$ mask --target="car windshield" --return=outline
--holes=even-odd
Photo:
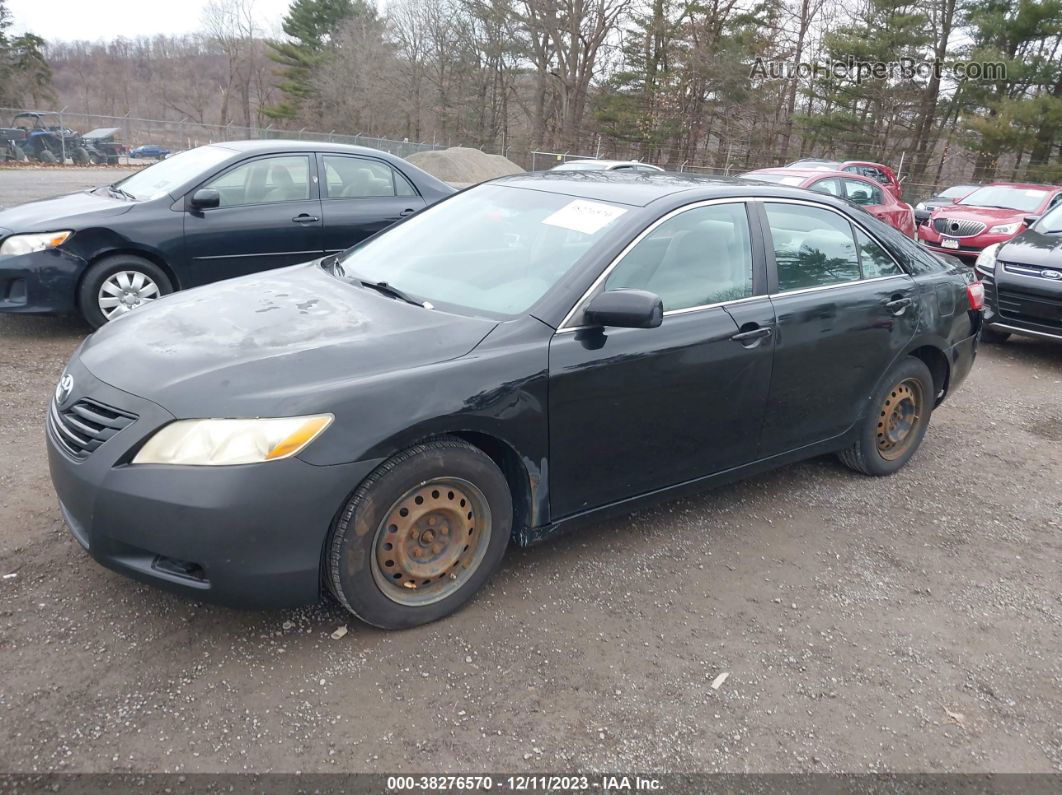
[[[1028,189],[1005,186],[988,186],[975,191],[957,203],[961,205],[1012,209],[1024,212],[1032,212],[1038,209],[1048,195],[1048,191],[1041,189]]]
[[[413,216],[407,221],[348,250],[337,260],[336,275],[354,282],[382,282],[420,301],[493,317],[510,317],[524,313],[555,285],[628,209],[619,205],[560,194],[496,185],[485,185],[468,190]]]
[[[606,164],[594,162],[587,163],[575,162],[561,164],[552,168],[551,171],[584,171],[603,170],[607,168]]]
[[[962,185],[958,185],[947,188],[938,194],[939,197],[952,199],[959,198],[969,194],[976,189],[976,186]]]
[[[233,155],[232,150],[214,146],[204,146],[177,154],[144,169],[117,183],[116,186],[134,199],[146,201],[159,198],[210,168],[219,164]]]
[[[805,177],[792,175],[764,173],[758,174],[753,173],[744,175],[746,178],[762,181],[793,186],[799,186],[805,179]]]

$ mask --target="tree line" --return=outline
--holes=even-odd
[[[529,150],[638,158],[670,167],[741,169],[780,164],[803,156],[863,158],[899,165],[912,181],[1019,179],[1040,182],[1062,179],[1062,0],[538,0],[391,0],[382,11],[369,0],[294,0],[276,32],[265,30],[251,0],[210,0],[199,35],[90,43],[43,42],[35,37],[3,38],[5,14],[0,0],[0,70],[29,69],[30,79],[0,82],[9,88],[1,105],[41,100],[47,87],[59,102],[87,112],[262,127],[302,128],[479,147],[524,163]],[[826,67],[779,80],[764,64],[901,63],[940,64],[943,68],[866,79]],[[958,74],[951,68],[972,62],[1002,66],[988,77]]]

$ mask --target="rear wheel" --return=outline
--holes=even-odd
[[[38,159],[40,163],[53,164],[58,163],[58,159],[49,149],[42,149],[38,155]]]
[[[79,291],[78,300],[82,315],[89,324],[96,328],[115,318],[149,303],[173,291],[173,286],[167,274],[156,264],[136,255],[117,255],[104,259],[92,266],[83,278]]]
[[[81,165],[87,165],[91,163],[92,159],[88,150],[83,147],[76,147],[72,154],[72,160],[74,164]]]
[[[927,366],[919,359],[907,357],[892,369],[871,401],[871,409],[864,421],[855,445],[839,453],[840,460],[851,468],[864,474],[877,476],[892,474],[902,468],[918,449],[926,432],[933,407],[934,386],[932,376]]]
[[[982,341],[992,344],[1001,344],[1007,341],[1012,334],[1009,332],[1003,332],[997,331],[989,327],[983,327],[981,334]]]
[[[328,588],[342,605],[365,623],[388,629],[406,628],[437,620],[464,605],[498,568],[508,544],[512,522],[512,500],[506,479],[496,464],[479,449],[459,439],[443,438],[412,447],[385,462],[366,479],[343,509],[325,549]]]

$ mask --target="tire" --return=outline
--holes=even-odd
[[[503,473],[487,454],[460,439],[444,437],[411,447],[384,462],[362,483],[342,509],[325,546],[325,577],[329,590],[344,607],[363,622],[384,629],[408,628],[438,620],[465,605],[499,567],[509,542],[513,514],[511,493]],[[460,541],[472,539],[463,549]]]
[[[892,368],[871,400],[871,408],[862,423],[857,440],[852,446],[838,454],[841,461],[850,468],[863,474],[875,476],[891,475],[903,467],[918,450],[928,427],[936,395],[932,375],[923,361],[908,356]]]
[[[19,145],[13,143],[12,148],[13,161],[18,162],[27,162],[28,158],[25,152]]]
[[[54,164],[58,163],[58,159],[49,149],[42,149],[38,155],[38,162],[49,164]]]
[[[122,254],[106,258],[94,264],[85,274],[78,289],[78,305],[85,320],[94,328],[99,328],[113,318],[131,309],[173,292],[174,288],[170,279],[163,269],[149,260],[133,255]],[[133,306],[125,303],[122,297],[118,300],[122,304],[110,317],[106,312],[106,308],[100,304],[101,292],[112,276],[121,284],[117,285],[112,282],[107,295],[118,297],[113,288],[118,285],[119,290],[124,282],[131,282],[128,295],[137,294],[141,300]],[[119,274],[130,274],[129,280],[123,278]],[[149,290],[149,283],[154,285],[155,291]],[[143,277],[143,282],[138,278],[137,274]]]
[[[1011,332],[1000,332],[986,326],[981,330],[981,340],[986,343],[993,344],[1001,344],[1007,341],[1011,335]]]
[[[72,160],[75,165],[88,165],[92,162],[92,158],[88,151],[83,147],[76,147],[72,154]]]

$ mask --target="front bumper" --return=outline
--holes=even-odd
[[[83,458],[74,457],[60,441],[50,414],[46,433],[50,471],[64,518],[76,539],[96,561],[122,574],[206,601],[242,607],[282,607],[313,603],[321,594],[320,572],[323,549],[333,519],[355,487],[380,462],[370,461],[319,467],[294,458],[260,464],[219,467],[132,465],[126,463],[145,438],[174,418],[157,405],[110,387],[73,362],[68,369],[77,384],[75,395],[63,402],[67,406],[81,395],[137,416],[136,420]]]
[[[985,325],[995,331],[1014,333],[1048,339],[1062,340],[1062,283],[1041,278],[1013,274],[1006,271],[1007,263],[997,263],[992,273],[978,272],[985,285]]]
[[[942,241],[949,236],[938,234],[930,225],[920,224],[917,228],[917,239],[924,247],[938,254],[946,254],[966,260],[975,259],[983,249],[990,245],[1006,242],[1014,237],[1014,235],[992,235],[985,233],[970,237],[962,238],[950,238],[958,241],[958,248],[949,248],[942,245]]]
[[[27,314],[57,314],[73,312],[76,307],[76,291],[79,279],[87,263],[82,258],[61,248],[57,248],[16,256],[0,256],[0,312],[7,312]]]

